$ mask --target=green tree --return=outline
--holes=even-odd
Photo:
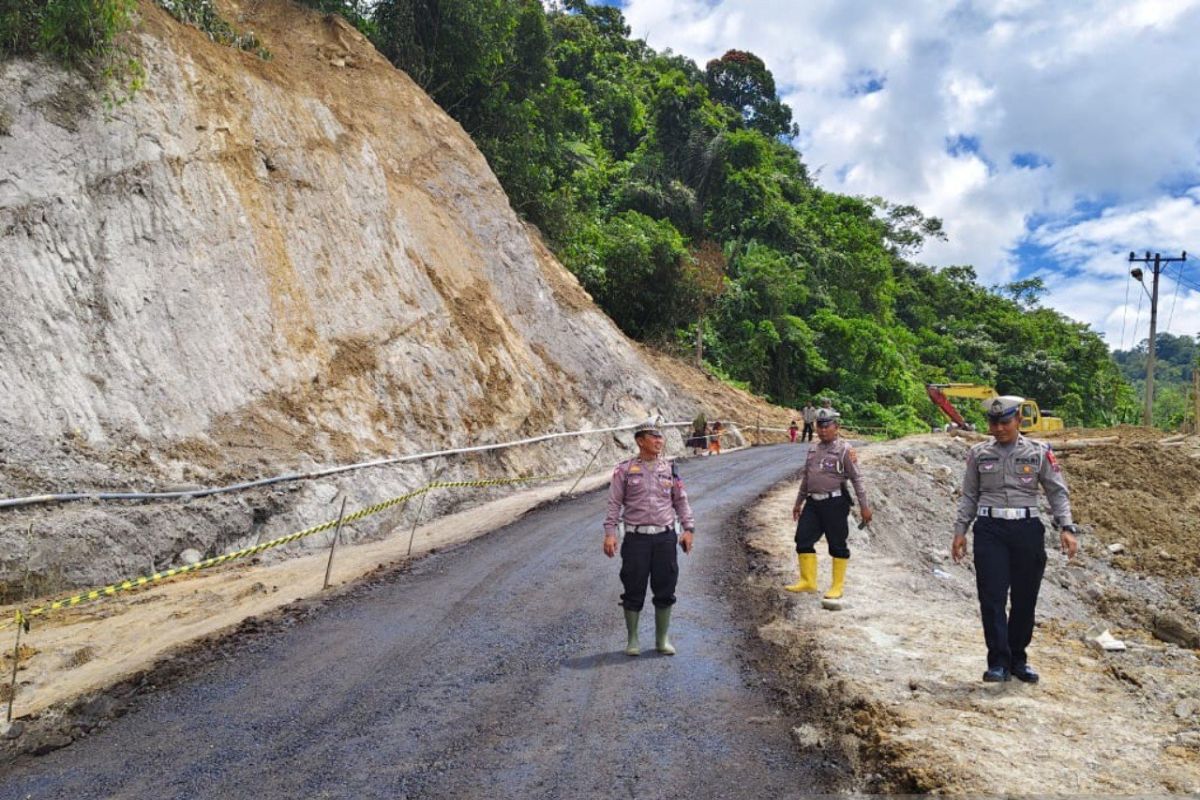
[[[705,71],[707,89],[714,100],[738,112],[745,124],[770,137],[794,138],[799,131],[792,121],[792,110],[778,99],[773,75],[759,57],[749,52],[731,49],[720,58],[709,61]]]

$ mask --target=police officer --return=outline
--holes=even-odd
[[[846,481],[852,484],[860,506],[863,523],[869,523],[872,518],[853,448],[840,437],[840,414],[830,407],[816,410],[815,421],[819,442],[808,450],[804,471],[793,510],[793,518],[797,523],[795,538],[800,576],[799,582],[785,587],[790,592],[817,592],[817,558],[814,545],[824,534],[833,563],[831,588],[823,597],[830,599],[842,598],[846,570],[850,554],[847,544],[849,531],[848,522],[850,502]]]
[[[604,521],[604,554],[611,558],[617,553],[617,525],[623,521],[625,535],[620,547],[622,562],[620,577],[625,591],[621,596],[628,636],[626,655],[637,656],[640,652],[637,627],[649,580],[655,611],[656,648],[659,653],[673,656],[676,651],[667,637],[678,575],[677,544],[688,554],[692,550],[694,519],[683,484],[675,470],[674,463],[661,457],[665,440],[656,420],[651,419],[638,425],[634,432],[639,455],[617,465],[611,478],[607,514]],[[676,519],[684,530],[677,536]]]
[[[1078,549],[1066,485],[1050,445],[1025,438],[1020,432],[1022,397],[1003,396],[982,401],[992,440],[975,445],[969,450],[950,554],[956,563],[966,556],[966,529],[974,520],[974,565],[987,654],[987,668],[982,680],[999,683],[1013,678],[1034,684],[1040,677],[1028,663],[1026,649],[1032,638],[1036,602],[1047,559],[1044,540],[1045,527],[1038,516],[1038,485],[1044,488],[1059,528],[1062,551],[1072,558]]]

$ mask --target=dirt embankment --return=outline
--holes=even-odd
[[[831,737],[857,758],[867,784],[872,790],[956,793],[1069,794],[1200,792],[1200,675],[1196,562],[1195,515],[1200,496],[1198,439],[1162,446],[1153,433],[1118,431],[1118,442],[1074,448],[1059,439],[1060,462],[1071,486],[1076,518],[1085,528],[1079,555],[1070,563],[1054,547],[1056,535],[1048,533],[1049,558],[1030,657],[1043,676],[1040,685],[981,683],[985,663],[972,566],[949,561],[948,547],[967,441],[925,435],[864,448],[861,459],[877,515],[869,530],[852,534],[845,610],[823,611],[818,595],[792,596],[782,590],[796,570],[790,513],[795,486],[778,488],[745,517],[744,534],[753,566],[751,583],[770,611],[759,633],[774,646],[772,669],[794,676],[784,688],[791,704],[815,711],[829,726],[805,725],[794,732],[801,744],[828,746]],[[1107,628],[1129,646],[1126,652],[1102,653],[1085,643],[1085,634],[1095,626]],[[821,551],[821,584],[828,585],[829,560]]]

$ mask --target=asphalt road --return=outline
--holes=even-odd
[[[648,601],[642,621],[643,656],[625,656],[617,559],[608,560],[601,551],[604,491],[537,510],[517,522],[459,548],[436,554],[352,597],[338,599],[302,623],[273,633],[229,660],[210,665],[182,683],[144,697],[128,715],[66,748],[13,766],[0,780],[0,797],[235,798],[520,798],[799,797],[833,790],[839,777],[816,756],[803,756],[789,738],[790,721],[778,715],[760,680],[738,657],[749,645],[753,621],[737,618],[731,594],[741,582],[746,562],[732,531],[737,512],[762,492],[800,469],[804,447],[781,445],[680,462],[697,520],[697,547],[690,556],[680,555],[681,575],[672,637],[680,654],[670,658],[653,653],[653,615]]]

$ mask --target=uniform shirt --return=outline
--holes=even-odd
[[[672,466],[669,460],[660,458],[648,463],[636,457],[617,464],[611,479],[607,512],[604,522],[605,533],[615,535],[618,522],[623,521],[627,525],[644,525],[671,526],[678,517],[684,529],[693,529],[694,519],[682,481],[672,475]]]
[[[980,506],[1037,508],[1038,502],[1038,484],[1044,488],[1056,521],[1060,526],[1073,524],[1067,487],[1051,447],[1018,434],[1016,441],[1005,447],[993,439],[973,445],[967,455],[962,494],[954,527],[955,534],[965,533]]]
[[[849,443],[839,437],[827,444],[821,441],[809,448],[805,466],[796,501],[797,506],[811,494],[822,494],[841,489],[844,481],[850,480],[861,508],[869,508],[860,472],[857,466],[857,457]]]
[[[811,406],[806,406],[802,411],[804,422],[810,424],[814,422],[816,418],[816,408]]]

